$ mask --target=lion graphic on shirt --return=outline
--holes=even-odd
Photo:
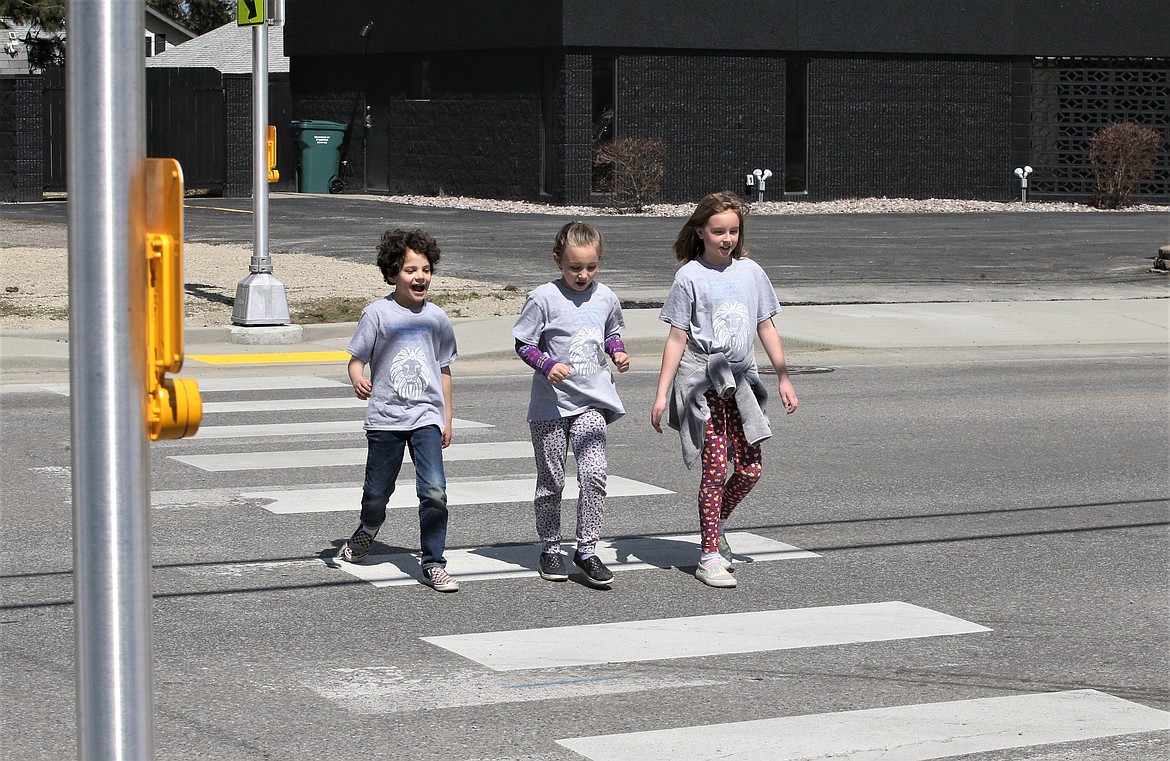
[[[420,347],[408,347],[401,350],[395,355],[390,368],[390,378],[391,384],[397,394],[404,399],[421,399],[430,385],[426,367],[426,355]]]
[[[726,347],[730,350],[738,350],[748,346],[751,340],[750,321],[747,307],[742,302],[724,302],[717,307],[713,316],[713,329],[717,343]]]
[[[594,326],[587,326],[579,330],[571,340],[569,350],[569,362],[574,374],[584,377],[591,376],[605,366],[604,341],[601,330]]]

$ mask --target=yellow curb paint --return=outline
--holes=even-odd
[[[280,363],[334,362],[350,359],[351,355],[344,351],[319,351],[315,352],[259,353],[186,355],[187,359],[213,365],[226,365]]]

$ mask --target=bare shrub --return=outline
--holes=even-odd
[[[647,205],[660,199],[665,175],[666,143],[660,138],[623,136],[595,146],[593,159],[596,177],[603,178],[607,186],[598,190],[613,192],[615,202],[618,206],[640,211]]]
[[[1090,144],[1090,160],[1096,179],[1095,205],[1101,208],[1115,209],[1130,205],[1131,199],[1141,182],[1148,177],[1156,165],[1163,146],[1163,138],[1158,130],[1131,122],[1121,122],[1102,129],[1095,133]]]

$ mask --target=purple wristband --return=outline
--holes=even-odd
[[[604,348],[606,352],[612,359],[617,352],[627,353],[625,347],[619,334],[615,333],[608,336],[605,340]]]
[[[536,345],[524,344],[517,341],[516,348],[516,352],[521,359],[527,364],[543,374],[547,378],[553,367],[556,363],[552,357],[541,351]]]

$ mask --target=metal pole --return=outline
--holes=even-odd
[[[253,26],[253,79],[252,106],[253,158],[252,162],[254,217],[254,250],[250,262],[250,275],[238,282],[233,312],[233,323],[242,326],[262,326],[287,325],[291,322],[284,285],[274,276],[269,249],[269,205],[267,173],[267,149],[266,140],[268,117],[268,27],[266,23]]]
[[[143,0],[69,0],[67,57],[71,431],[78,759],[97,761],[154,759],[148,445],[144,422],[147,374],[145,221],[145,79],[142,49]]]
[[[251,273],[271,274],[273,270],[269,250],[269,203],[267,173],[267,156],[266,133],[268,121],[269,92],[268,79],[268,25],[264,23],[253,27],[253,100],[252,105],[253,127],[253,159],[252,164],[254,211],[254,251],[250,268]]]

